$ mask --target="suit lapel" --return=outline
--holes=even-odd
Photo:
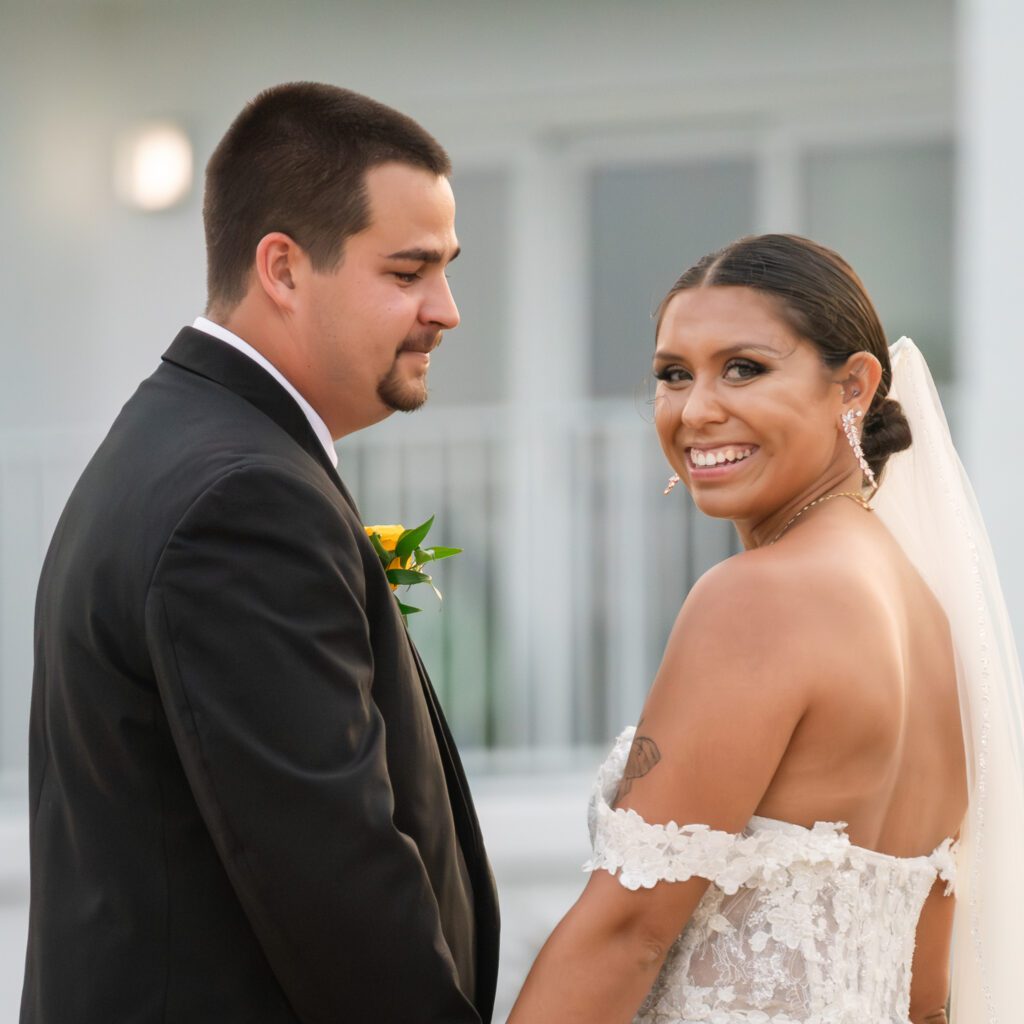
[[[441,755],[457,832],[466,858],[473,890],[477,922],[476,936],[477,948],[477,1008],[484,1020],[489,1020],[492,1010],[498,963],[499,912],[495,885],[462,765],[436,695],[416,646],[409,636],[408,641],[413,654]]]
[[[323,468],[358,519],[359,513],[354,500],[342,482],[305,415],[289,393],[269,374],[252,359],[216,338],[190,327],[184,327],[162,358],[167,362],[204,377],[230,390],[253,405],[271,419]],[[422,660],[410,637],[406,633],[413,656],[440,753],[457,832],[466,860],[472,886],[477,917],[477,1008],[484,1020],[490,1019],[497,968],[498,908],[494,882],[484,849],[478,821],[469,796],[468,785],[450,733]]]
[[[469,846],[475,855],[479,852],[480,840],[479,828],[467,794],[468,786],[464,777],[459,759],[454,754],[454,744],[429,677],[418,651],[410,636],[409,644],[413,654],[439,747],[441,751],[450,794],[458,822],[458,827],[464,845]]]
[[[214,337],[191,327],[184,327],[163,356],[164,361],[206,378],[230,390],[252,404],[271,419],[322,467],[358,517],[358,510],[354,500],[342,482],[316,434],[302,410],[287,391],[257,363],[238,350]]]

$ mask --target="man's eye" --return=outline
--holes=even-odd
[[[410,284],[420,279],[420,274],[415,272],[411,273],[397,272],[393,272],[396,278],[403,283]]]

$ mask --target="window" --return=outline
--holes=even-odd
[[[954,157],[952,143],[942,141],[908,144],[892,142],[864,147],[813,148],[807,151],[803,160],[806,234],[841,253],[858,272],[875,303],[891,344],[904,334],[912,336],[926,356],[935,379],[948,384],[953,378],[952,250],[953,246]]]
[[[504,368],[509,318],[507,314],[509,272],[508,183],[505,171],[480,169],[456,174],[452,182],[456,200],[456,231],[464,254],[447,269],[452,290],[462,321],[457,329],[445,335],[442,348],[430,371],[431,405],[472,404],[503,401],[506,397]]]
[[[643,391],[653,349],[653,313],[674,280],[702,255],[755,230],[755,167],[751,158],[595,169],[591,177],[589,254],[591,287],[592,393],[595,397],[629,397]]]

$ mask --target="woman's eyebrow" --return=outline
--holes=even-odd
[[[755,351],[771,357],[780,358],[782,354],[771,346],[760,343],[746,342],[741,342],[718,350],[713,353],[713,358],[724,358],[745,351]],[[684,357],[666,350],[656,350],[654,355],[655,361],[680,360]]]

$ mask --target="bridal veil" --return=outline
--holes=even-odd
[[[913,433],[912,447],[891,457],[874,503],[878,513],[936,595],[948,617],[957,658],[959,693],[969,774],[969,809],[960,834],[952,981],[952,1024],[1010,1024],[1020,1018],[1024,1002],[1018,950],[1024,919],[1024,719],[1020,666],[994,557],[973,492],[951,440],[946,420],[925,360],[913,342],[904,337],[890,349],[894,381],[889,395],[900,401]]]

